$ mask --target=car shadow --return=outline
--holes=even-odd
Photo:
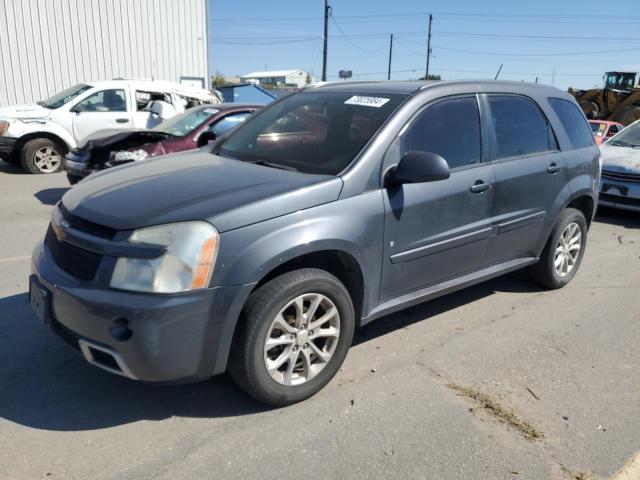
[[[58,338],[33,315],[28,304],[28,295],[24,293],[0,299],[0,418],[36,429],[63,431],[94,430],[144,420],[160,420],[174,416],[191,417],[222,417],[244,415],[267,410],[265,406],[253,400],[241,391],[225,376],[194,384],[175,386],[159,386],[144,384],[104,372],[88,364],[75,352]]]
[[[18,164],[12,164],[2,160],[0,160],[0,173],[13,174],[13,175],[20,174],[26,174],[25,170]]]
[[[386,316],[367,324],[356,331],[354,337],[353,346],[361,344],[377,338],[393,331],[407,327],[413,324],[492,295],[498,292],[527,293],[533,293],[541,291],[540,287],[528,279],[525,271],[517,271],[461,290],[414,306]]]
[[[79,431],[105,428],[145,420],[160,420],[175,416],[199,418],[211,418],[246,415],[270,410],[243,393],[224,375],[200,383],[177,386],[159,386],[144,384],[104,372],[88,364],[75,352],[59,339],[32,314],[26,293],[0,298],[0,418],[36,429],[59,431]],[[358,330],[354,344],[361,344],[390,332],[501,291],[533,292],[539,290],[514,274],[469,288],[382,318]]]
[[[594,221],[618,226],[620,226],[631,229],[636,228],[636,229],[640,228],[640,213],[636,212],[610,208],[604,207],[598,207]]]
[[[66,188],[50,188],[41,190],[33,195],[43,204],[50,205],[55,205],[59,202],[62,197],[71,187]]]

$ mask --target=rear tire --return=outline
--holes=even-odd
[[[578,209],[566,208],[561,212],[538,262],[529,268],[530,277],[537,283],[550,289],[556,289],[564,287],[573,279],[581,263],[587,243],[587,223],[585,217]]]
[[[26,172],[34,174],[45,174],[59,172],[63,167],[63,150],[60,145],[47,138],[37,138],[28,141],[24,144],[21,154],[21,162],[22,166]]]
[[[321,390],[334,376],[342,364],[352,342],[355,323],[353,304],[346,288],[336,277],[325,271],[317,269],[301,269],[280,275],[259,288],[252,294],[247,302],[230,355],[229,374],[242,389],[259,401],[272,406],[284,406],[304,400]]]

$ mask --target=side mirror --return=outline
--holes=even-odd
[[[216,140],[216,136],[214,132],[209,130],[207,130],[200,134],[200,135],[197,140],[197,146],[200,148],[207,145],[210,142],[212,142]]]
[[[78,114],[79,113],[83,111],[84,111],[84,109],[81,104],[77,104],[70,109],[70,112]]]
[[[389,171],[385,183],[389,186],[395,186],[407,183],[418,183],[436,181],[448,179],[450,175],[450,170],[448,164],[444,158],[437,154],[428,152],[410,151],[403,156],[397,166]]]

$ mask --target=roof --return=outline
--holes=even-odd
[[[200,88],[184,84],[161,80],[129,79],[123,78],[110,80],[85,82],[85,84],[95,87],[110,88],[122,88],[122,84],[129,84],[134,88],[138,88],[143,90],[155,92],[170,92],[185,96],[191,96],[196,98],[208,100],[216,95],[209,90]]]
[[[271,77],[275,77],[286,76],[300,72],[303,74],[306,73],[301,70],[292,69],[294,70],[287,70],[265,71],[252,72],[241,76],[241,78],[252,78]]]
[[[483,89],[491,90],[500,86],[518,87],[524,89],[543,89],[552,90],[558,92],[557,88],[542,84],[537,84],[525,82],[498,80],[477,79],[475,80],[458,80],[424,81],[419,80],[413,81],[339,81],[313,84],[307,88],[308,90],[319,89],[326,91],[344,92],[346,93],[353,92],[385,94],[402,94],[409,95],[421,90],[456,85],[471,85]]]

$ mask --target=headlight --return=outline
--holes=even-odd
[[[4,135],[8,129],[10,124],[8,121],[4,121],[0,120],[0,137]]]
[[[167,246],[166,252],[157,259],[118,258],[109,286],[120,289],[143,292],[164,293],[173,293],[199,289],[207,287],[212,275],[218,250],[219,236],[214,227],[203,221],[192,221],[156,226],[135,230],[128,241],[134,243],[144,243]]]
[[[128,151],[119,151],[112,153],[111,158],[114,162],[131,161],[139,161],[145,159],[150,155],[145,150],[139,149],[140,150]]]

